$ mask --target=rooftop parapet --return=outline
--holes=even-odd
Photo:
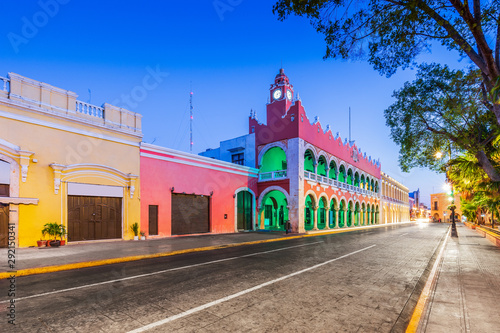
[[[78,95],[72,91],[66,90],[13,73],[9,73],[8,78],[0,77],[0,96],[15,101],[42,109],[46,113],[51,114],[66,118],[70,120],[80,120],[91,124],[137,136],[142,137],[142,128],[141,121],[142,115],[134,112],[105,103],[101,107],[77,100]]]

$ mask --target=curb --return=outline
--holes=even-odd
[[[490,242],[494,244],[495,246],[500,247],[500,235],[497,234],[489,230],[479,226],[476,226],[470,223],[464,223],[467,227],[473,229],[483,237],[487,238]]]
[[[254,241],[213,246],[196,248],[151,254],[132,256],[75,263],[31,268],[8,272],[0,272],[0,280],[9,278],[13,276],[17,277],[71,270],[83,268],[94,267],[120,263],[165,257],[183,254],[207,251],[241,246],[275,242],[311,237],[362,230],[379,227],[385,227],[404,224],[414,223],[416,222],[404,222],[400,223],[365,226],[342,229],[336,229],[329,231],[315,231],[311,233],[294,236],[285,237],[273,239]]]
[[[438,256],[437,256],[426,282],[420,295],[408,325],[405,332],[408,333],[415,333],[418,329],[422,322],[422,316],[424,315],[424,311],[433,292],[435,288],[437,280],[438,274],[438,269],[441,264],[444,251],[451,233],[451,226],[447,232],[445,240],[441,246]]]

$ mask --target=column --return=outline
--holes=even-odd
[[[334,209],[335,221],[335,223],[334,228],[338,228],[338,209]]]
[[[330,213],[330,209],[328,206],[325,210],[326,212],[326,222],[325,229],[330,229],[329,225],[330,221],[330,216],[329,211]]]
[[[263,229],[265,228],[264,221],[264,207],[261,207],[259,210],[259,229]]]
[[[362,211],[362,225],[366,225],[367,224],[366,221],[366,208],[363,208]]]
[[[352,228],[355,224],[355,216],[354,212],[356,211],[352,210],[349,213],[351,217],[351,226]]]
[[[318,230],[317,225],[317,216],[318,208],[320,207],[316,206],[314,207],[313,208],[313,230]]]

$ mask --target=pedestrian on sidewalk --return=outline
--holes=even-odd
[[[285,226],[286,234],[291,233],[291,224],[288,219],[285,224]]]

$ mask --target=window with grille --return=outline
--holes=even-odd
[[[242,165],[244,165],[244,153],[239,153],[237,154],[233,154],[232,157],[232,163]]]

